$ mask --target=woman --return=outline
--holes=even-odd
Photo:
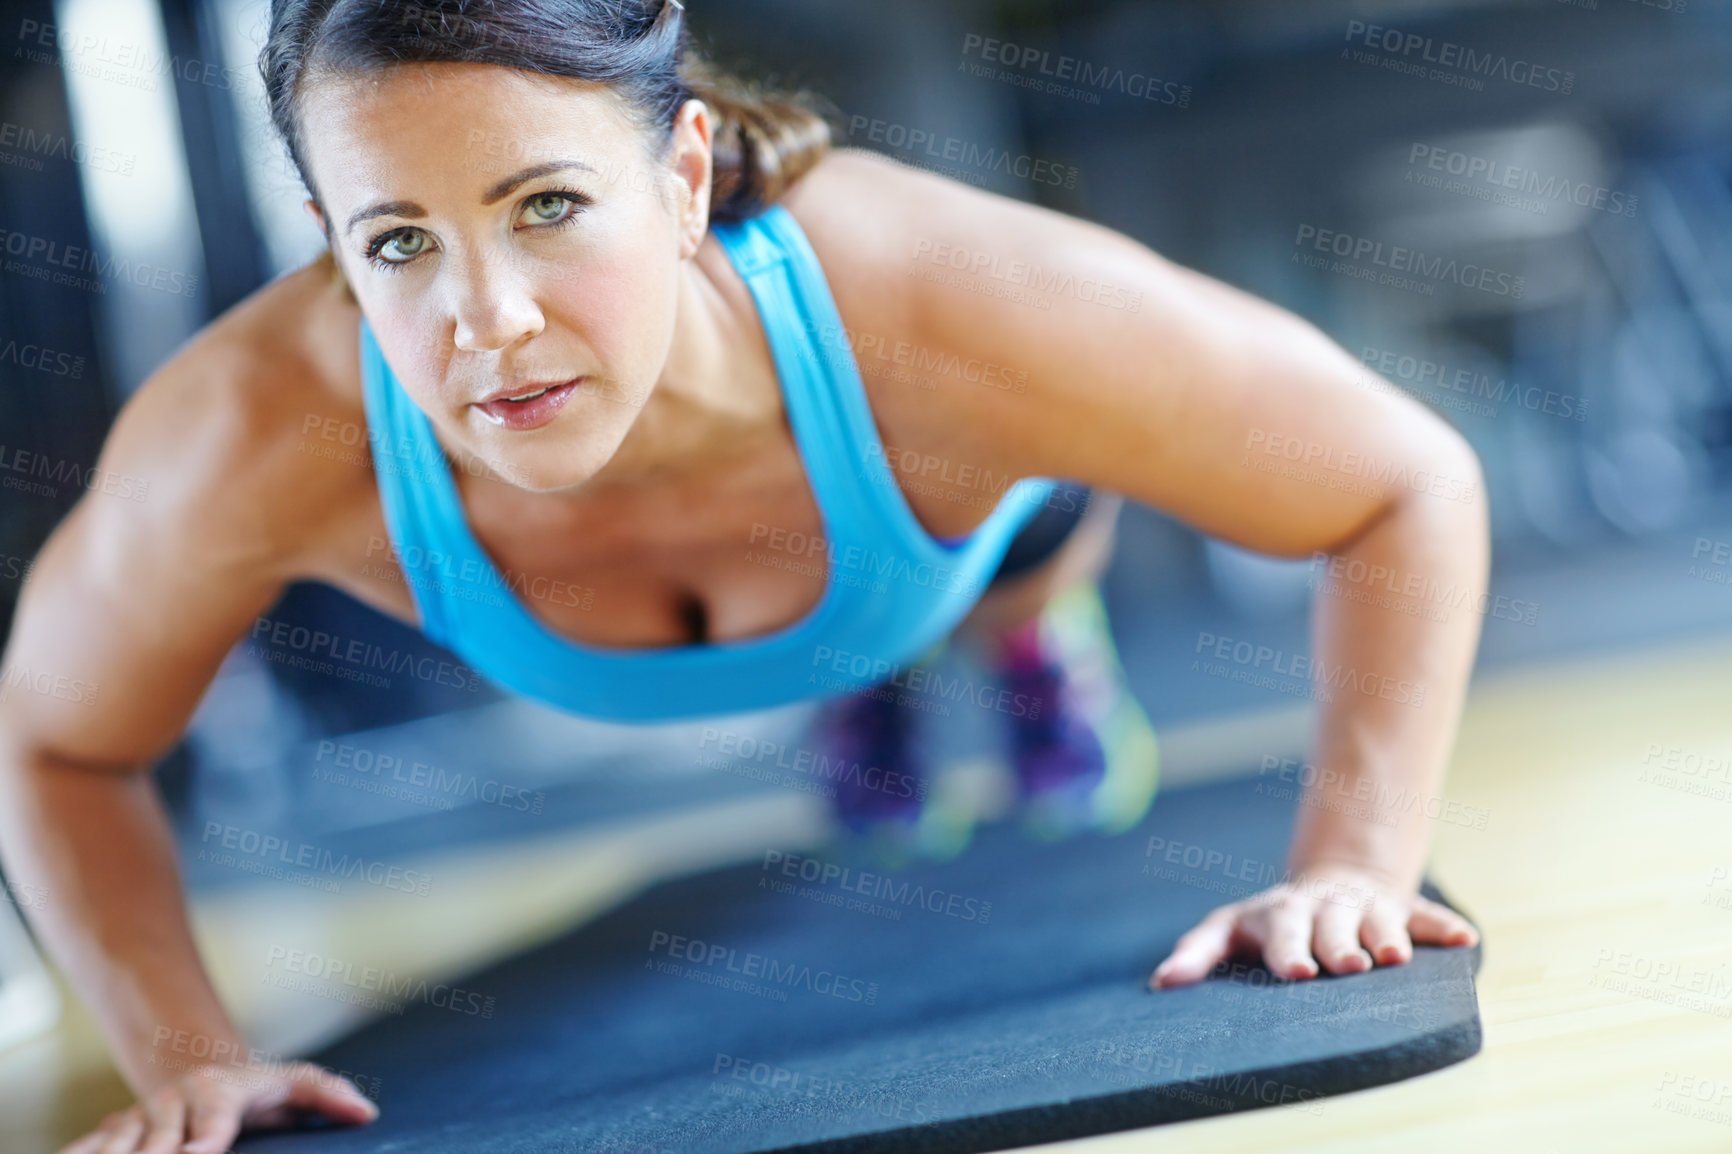
[[[826,153],[822,123],[796,106],[736,91],[691,56],[678,3],[649,0],[382,6],[374,0],[278,0],[260,65],[331,256],[261,288],[176,353],[124,407],[103,449],[103,467],[150,480],[146,503],[83,500],[45,546],[21,601],[7,665],[95,685],[93,704],[24,691],[0,704],[0,842],[13,880],[57,895],[35,918],[41,937],[91,1005],[140,1100],[72,1150],[222,1151],[238,1131],[313,1113],[364,1123],[375,1111],[352,1085],[311,1067],[174,1069],[152,1048],[166,1030],[246,1053],[206,978],[187,927],[170,834],[144,768],[174,743],[224,655],[293,580],[320,579],[421,628],[508,687],[583,712],[642,721],[827,697],[834,743],[881,769],[913,755],[901,712],[868,705],[918,690],[912,672],[964,618],[1025,698],[1050,699],[1017,758],[1043,829],[1119,828],[1146,807],[1153,757],[1110,684],[1111,654],[1086,583],[1105,551],[1112,507],[1104,498],[1065,541],[1050,523],[1057,477],[1145,502],[1240,546],[1289,557],[1319,552],[1478,592],[1489,552],[1477,462],[1463,440],[1416,402],[1386,395],[1345,352],[1293,316],[1168,262],[1115,232],[852,152]],[[1414,943],[1470,944],[1472,927],[1415,895],[1428,840],[1421,805],[1379,824],[1322,804],[1301,807],[1288,878],[1264,894],[1215,910],[1154,971],[1151,986],[1196,982],[1229,953],[1253,953],[1288,979],[1406,961]],[[1448,758],[1478,635],[1472,614],[1441,622],[1343,594],[1321,599],[1316,662],[1354,676],[1322,701],[1316,759],[1354,794],[1434,793]],[[857,823],[923,820],[903,790],[842,798]],[[356,465],[320,447],[365,429],[373,457]],[[990,598],[982,592],[1001,562],[1013,567]]]

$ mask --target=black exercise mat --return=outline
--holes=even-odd
[[[883,876],[846,862],[790,855],[667,883],[563,938],[444,988],[381,989],[358,977],[307,983],[316,996],[394,997],[408,1006],[314,1056],[376,1090],[383,1115],[368,1127],[246,1137],[239,1154],[484,1151],[511,1154],[808,1151],[989,1151],[1275,1104],[1318,1112],[1325,1096],[1398,1080],[1457,1062],[1479,1051],[1481,1033],[1473,984],[1480,950],[1419,948],[1410,964],[1344,977],[1278,984],[1260,967],[1239,964],[1195,987],[1148,993],[1145,978],[1179,936],[1215,905],[1263,889],[1280,874],[1294,807],[1253,779],[1165,793],[1136,831],[1043,845],[1008,825],[987,828],[959,860]]]

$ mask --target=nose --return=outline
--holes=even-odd
[[[545,326],[545,320],[526,277],[518,270],[511,269],[509,257],[476,252],[460,262],[453,294],[454,345],[461,351],[477,353],[500,351],[525,338],[539,334]]]

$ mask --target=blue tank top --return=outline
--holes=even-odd
[[[417,607],[421,630],[494,683],[570,713],[620,722],[651,722],[725,715],[849,692],[883,681],[950,632],[978,599],[1014,535],[1045,502],[1055,483],[1049,478],[1021,478],[1009,487],[982,524],[966,538],[944,540],[927,533],[904,498],[884,453],[857,366],[822,269],[802,230],[786,209],[776,204],[751,219],[710,229],[751,292],[767,337],[795,441],[825,527],[821,541],[758,525],[741,545],[745,558],[770,567],[828,574],[823,595],[812,612],[789,626],[750,638],[654,648],[620,648],[575,642],[545,627],[526,607],[524,596],[580,604],[576,588],[501,573],[470,529],[451,468],[426,416],[397,382],[363,316],[360,324],[364,398],[377,482],[394,553]]]

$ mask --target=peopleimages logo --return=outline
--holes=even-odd
[[[20,344],[15,340],[8,340],[0,349],[0,363],[12,364],[58,376],[65,376],[75,379],[81,378],[86,359],[83,355],[75,355],[31,343]]]
[[[1488,374],[1464,368],[1453,367],[1444,362],[1367,346],[1361,350],[1361,362],[1385,375],[1413,384],[1485,399],[1500,406],[1511,404],[1536,412],[1578,422],[1585,421],[1589,401],[1575,395],[1523,385],[1505,378],[1492,379]],[[1495,416],[1498,410],[1482,405],[1487,416]]]
[[[32,558],[24,558],[0,553],[0,580],[15,581],[22,585],[29,580],[34,561]]]
[[[65,244],[57,240],[0,228],[0,252],[17,260],[7,262],[7,271],[54,283],[106,292],[106,284],[72,275],[76,273],[93,273],[101,278],[188,297],[196,295],[198,275],[122,258],[104,258],[89,248]],[[31,263],[41,261],[48,267]]]
[[[987,146],[920,128],[856,114],[849,118],[848,137],[864,135],[868,141],[904,151],[917,159],[958,164],[968,168],[998,172],[1037,183],[1069,188],[1076,188],[1079,174],[1075,167]]]
[[[943,376],[1019,394],[1025,392],[1029,373],[975,357],[965,359],[957,354],[874,333],[860,332],[832,324],[805,321],[806,334],[825,351],[803,350],[815,359],[820,357],[833,363],[846,364],[850,353],[861,372],[870,375],[873,361],[886,362],[921,373]]]
[[[59,496],[59,485],[71,483],[91,492],[99,491],[126,500],[141,502],[148,498],[149,480],[128,474],[118,474],[95,463],[85,466],[71,460],[51,458],[46,454],[0,443],[0,487],[11,488],[52,498]]]
[[[1397,568],[1319,551],[1312,554],[1313,572],[1307,581],[1310,589],[1342,598],[1427,617],[1443,623],[1449,619],[1449,610],[1471,605],[1473,611],[1482,616],[1529,625],[1536,624],[1539,603],[1482,590],[1476,594],[1470,585],[1455,582],[1443,583],[1428,573],[1403,571]]]
[[[0,668],[0,701],[5,701],[12,690],[23,689],[44,696],[85,705],[95,705],[99,685],[62,674],[31,670],[27,667],[13,665]]]
[[[8,121],[0,121],[0,148],[22,150],[28,161],[43,157],[56,158],[125,176],[132,176],[137,156],[129,153],[119,153],[101,146],[93,146],[58,133]],[[41,170],[41,163],[37,161],[31,170]]]
[[[981,281],[988,280],[1034,293],[1037,298],[1065,296],[1081,302],[1133,313],[1140,311],[1143,295],[1141,289],[1130,289],[1088,276],[1079,278],[1073,273],[1049,268],[1021,260],[1005,260],[998,254],[925,238],[917,238],[911,261],[915,273],[922,272],[920,265],[927,264],[954,271]]]
[[[837,543],[819,534],[810,534],[758,522],[753,524],[748,543],[781,554],[806,558],[825,555],[839,583],[844,575],[839,570],[869,578],[899,581],[943,593],[974,597],[979,595],[982,586],[977,578],[964,570],[924,562],[912,563],[907,558],[883,554],[859,545]],[[753,560],[753,551],[749,551],[746,559]]]
[[[1197,655],[1210,654],[1217,662],[1230,662],[1248,672],[1267,670],[1275,676],[1288,678],[1299,684],[1314,684],[1332,690],[1346,690],[1418,707],[1425,703],[1426,691],[1424,685],[1345,665],[1330,665],[1325,659],[1296,653],[1288,655],[1284,650],[1200,631],[1194,651]],[[1193,659],[1193,671],[1197,671],[1200,661]]]
[[[916,908],[966,921],[989,922],[993,903],[958,893],[935,888],[905,879],[855,869],[837,862],[772,849],[766,851],[761,868],[766,874],[779,873],[782,877],[834,888],[904,908]]]
[[[453,798],[540,815],[543,810],[546,795],[459,770],[449,770],[417,760],[412,761],[363,747],[326,739],[317,742],[313,779],[419,803],[430,800],[439,808],[451,808]]]
[[[144,45],[91,34],[62,31],[56,24],[23,19],[15,40],[25,43],[14,48],[13,57],[41,64],[58,64],[64,71],[91,76],[147,91],[156,91],[155,78],[161,77],[228,90],[244,90],[248,70],[237,70]]]
[[[198,859],[219,865],[240,866],[248,872],[267,872],[256,867],[261,865],[311,871],[310,876],[333,882],[358,880],[387,889],[424,896],[430,892],[432,874],[392,865],[380,860],[342,854],[305,842],[292,842],[279,836],[208,820],[205,824]]]
[[[401,1016],[409,1003],[415,1002],[469,1016],[492,1019],[496,1005],[496,997],[414,976],[399,976],[395,971],[374,966],[357,966],[354,962],[273,944],[267,952],[266,970],[282,969],[273,985],[319,996],[377,993],[383,996],[378,999],[340,995],[337,1000],[351,1001]],[[313,981],[300,983],[286,975],[299,975]]]
[[[1574,73],[1491,52],[1482,52],[1471,47],[1425,35],[1349,19],[1344,39],[1367,50],[1343,49],[1357,63],[1374,63],[1398,72],[1482,90],[1488,78],[1566,95],[1573,91]]]
[[[1406,181],[1424,183],[1450,191],[1461,191],[1477,197],[1544,215],[1549,202],[1561,202],[1623,216],[1635,216],[1639,198],[1635,195],[1582,181],[1573,181],[1490,158],[1417,142],[1411,144]],[[1439,177],[1427,182],[1425,173],[1415,174],[1414,169],[1422,167],[1437,173],[1463,178],[1461,182],[1443,183]],[[1464,184],[1460,190],[1451,185]]]
[[[696,974],[689,970],[676,976],[696,976],[706,971],[719,980],[713,984],[729,985],[728,975],[747,983],[762,986],[784,995],[787,990],[800,990],[857,1004],[874,1005],[879,991],[878,984],[802,963],[783,961],[768,955],[751,952],[741,954],[737,948],[656,929],[650,937],[649,954],[663,953],[671,962],[686,962],[699,969]],[[671,972],[653,964],[654,958],[646,961],[645,968]]]
[[[481,676],[463,664],[391,649],[369,642],[265,617],[256,618],[251,635],[255,655],[272,662],[354,680],[374,679],[367,683],[388,686],[389,682],[367,671],[374,669],[406,674],[431,683],[474,692],[481,688]]]
[[[1463,287],[1519,299],[1525,295],[1525,278],[1473,263],[1427,254],[1422,251],[1309,224],[1300,224],[1293,243],[1297,250],[1308,249],[1341,258],[1334,267],[1299,250],[1293,254],[1293,261],[1313,267],[1323,267],[1383,283],[1408,282],[1409,276],[1391,278],[1392,274],[1405,274],[1434,282],[1451,282]],[[1378,268],[1388,270],[1380,275],[1373,270]],[[1357,262],[1368,262],[1372,268],[1366,268]]]
[[[252,1080],[243,1076],[242,1071],[274,1077],[281,1076],[297,1061],[275,1053],[239,1045],[231,1040],[160,1024],[155,1029],[147,1064],[177,1072],[204,1066],[203,1076],[232,1084],[248,1084]],[[379,1098],[383,1084],[379,1078],[366,1076],[344,1069],[322,1068],[310,1078],[319,1086],[334,1087],[346,1079],[372,1099]]]
[[[858,787],[896,797],[925,799],[927,792],[926,778],[849,759],[842,756],[705,726],[698,745],[699,750],[713,750],[698,757],[701,765],[714,769],[769,768],[789,771],[811,777],[814,781],[831,785],[848,782]]]
[[[1034,720],[1039,718],[1044,704],[1042,697],[1011,691],[989,683],[978,684],[966,677],[947,677],[937,669],[917,665],[912,668],[876,656],[818,645],[814,650],[812,664],[817,671],[809,675],[808,682],[838,691],[853,688],[853,683],[863,681],[874,686],[885,685],[908,691],[911,696],[970,702],[982,708]]]
[[[1332,474],[1368,483],[1360,488],[1374,495],[1382,493],[1382,487],[1400,488],[1465,503],[1473,500],[1478,490],[1477,482],[1422,468],[1413,468],[1404,462],[1381,458],[1354,450],[1340,450],[1335,446],[1269,430],[1254,428],[1248,431],[1243,463],[1257,464],[1257,454],[1313,470],[1320,476]]]
[[[1054,56],[1049,50],[969,33],[965,35],[960,69],[981,76],[981,69],[968,65],[967,56],[977,55],[983,63],[1001,65],[1026,75],[1031,71],[1037,75],[1016,77],[1022,87],[1041,89],[1050,94],[1083,99],[1096,105],[1100,102],[1099,91],[1116,91],[1127,96],[1180,108],[1189,107],[1192,88],[1144,73],[1104,64],[1098,64],[1065,55]],[[1035,77],[1051,77],[1043,83]],[[998,79],[1011,79],[1006,74],[1000,74]],[[1091,93],[1080,89],[1096,89]]]
[[[819,1109],[829,1112],[871,1111],[876,1116],[923,1124],[935,1117],[924,1104],[897,1097],[887,1096],[879,1088],[822,1077],[718,1051],[712,1073],[711,1091],[736,1097],[750,1092],[745,1089],[746,1084],[791,1097],[819,1100]],[[629,1154],[658,1154],[662,1152],[634,1146]],[[626,1154],[622,1150],[607,1154]]]

